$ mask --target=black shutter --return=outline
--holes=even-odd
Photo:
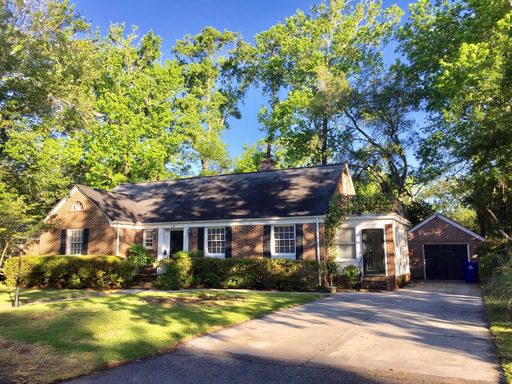
[[[198,227],[198,245],[197,249],[200,251],[204,251],[204,237],[205,229],[204,227],[200,227],[199,229]]]
[[[231,258],[232,256],[232,228],[230,227],[225,227],[225,258]]]
[[[83,231],[83,237],[82,254],[87,256],[88,252],[89,232],[89,228],[84,228]]]
[[[60,255],[65,255],[66,253],[66,246],[67,230],[65,229],[61,229],[60,238],[60,252],[59,250]]]
[[[271,225],[264,225],[263,232],[263,257],[266,258],[270,258],[271,256]]]
[[[303,225],[301,224],[296,224],[295,230],[296,236],[296,240],[295,238],[296,244],[296,259],[298,260],[302,260],[303,258]]]

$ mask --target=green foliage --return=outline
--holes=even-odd
[[[134,243],[129,248],[127,254],[127,261],[133,266],[139,269],[152,264],[154,260],[152,256],[150,255],[149,250],[145,248],[142,244]]]
[[[350,215],[359,215],[367,213],[374,214],[385,214],[399,210],[399,205],[395,198],[386,195],[377,193],[378,194],[366,195],[344,196],[336,194],[331,197],[324,221],[326,243],[329,254],[332,258],[335,254],[335,243],[337,231],[342,222]]]
[[[427,218],[435,212],[435,211],[432,205],[426,201],[422,200],[414,200],[407,204],[406,208],[407,214],[407,219],[411,222],[412,226],[415,226]]]
[[[20,252],[22,245],[26,242],[39,231],[50,228],[50,223],[41,223],[38,216],[32,213],[34,206],[25,204],[20,198],[13,194],[3,193],[0,192],[0,267],[1,268],[4,260],[12,255]]]
[[[363,71],[375,70],[380,64],[380,50],[390,36],[402,13],[397,6],[382,10],[380,2],[360,2],[356,4],[341,0],[336,0],[314,6],[309,13],[298,11],[283,23],[278,23],[255,37],[256,45],[254,52],[255,67],[254,72],[255,79],[269,98],[269,109],[263,107],[258,117],[267,132],[268,140],[272,144],[277,137],[286,149],[286,163],[325,164],[335,156],[338,146],[343,140],[341,129],[345,124],[338,124],[347,107],[355,81]]]
[[[189,287],[192,282],[192,276],[191,272],[192,264],[192,259],[187,252],[182,251],[175,254],[170,258],[159,261],[159,266],[163,269],[158,278],[155,285],[157,289],[171,290],[175,290]]]
[[[183,91],[183,79],[180,66],[174,61],[160,61],[162,39],[150,32],[139,38],[135,28],[125,37],[124,25],[111,25],[106,37],[96,43],[96,51],[91,58],[98,70],[92,85],[95,91],[95,112],[97,116],[95,122],[89,125],[84,140],[84,152],[85,179],[89,185],[110,189],[120,183],[168,178],[171,174],[167,168],[180,162],[180,147],[187,139],[176,125],[175,102],[179,93]]]
[[[188,35],[176,42],[173,52],[182,67],[185,83],[185,94],[178,100],[177,107],[181,114],[179,123],[189,139],[190,146],[201,163],[202,174],[207,174],[217,171],[212,165],[224,170],[228,164],[226,147],[221,137],[222,133],[228,128],[228,121],[229,117],[240,118],[238,104],[248,85],[243,79],[243,65],[246,47],[239,34],[228,31],[221,32],[212,27],[205,27],[200,33],[194,36]]]
[[[314,261],[297,261],[281,259],[224,259],[204,258],[192,260],[193,280],[194,285],[210,288],[234,288],[257,289],[274,289],[288,291],[309,291],[318,288],[318,263]]]
[[[94,288],[98,289],[111,288],[119,288],[128,286],[132,279],[132,267],[127,261],[115,256],[23,256],[20,278],[21,287],[82,288]],[[18,269],[19,257],[13,257],[6,261],[4,266],[7,286],[15,286]]]
[[[360,282],[359,277],[360,271],[358,267],[354,265],[348,265],[343,268],[339,274],[338,279],[338,286],[345,289],[354,289],[358,288]]]
[[[189,257],[186,252],[180,252],[171,258],[162,260],[160,264],[163,270],[158,279],[157,284],[158,289],[179,289],[191,286],[211,288],[274,289],[288,291],[310,291],[316,289],[318,285],[318,263],[314,261],[296,261],[280,259],[222,259]]]
[[[466,227],[480,233],[480,230],[477,219],[477,214],[474,207],[470,205],[472,191],[472,187],[459,177],[443,178],[430,182],[423,186],[417,195],[417,199],[424,201],[430,204],[433,212],[438,212],[457,222]]]
[[[334,282],[337,281],[337,280],[339,276],[338,265],[334,259],[330,258],[326,263],[326,271],[328,282],[329,282],[329,286],[334,286]]]
[[[435,174],[463,170],[466,184],[470,192],[467,200],[476,211],[482,231],[497,234],[502,228],[508,233],[512,233],[512,189],[512,134],[510,128],[512,113],[510,106],[512,91],[510,84],[512,62],[509,54],[512,49],[510,34],[512,26],[512,10],[508,0],[473,1],[469,0],[445,1],[422,0],[410,6],[410,19],[400,31],[400,49],[408,61],[408,75],[416,85],[417,93],[425,101],[431,123],[426,130],[428,137],[422,144],[419,151],[425,161],[425,172]]]
[[[81,150],[78,136],[80,130],[91,117],[91,89],[87,87],[90,67],[88,59],[92,44],[88,41],[76,39],[77,34],[87,31],[88,25],[74,10],[68,1],[1,1],[0,7],[0,93],[0,193],[5,185],[8,191],[29,204],[34,204],[31,214],[37,213],[41,216],[57,200],[62,197],[78,172]]]
[[[485,285],[492,284],[494,276],[500,275],[500,268],[509,262],[509,257],[508,252],[511,245],[508,240],[501,238],[489,238],[479,244],[476,251],[479,258],[479,269],[478,271],[481,282]]]

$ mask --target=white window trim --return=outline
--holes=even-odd
[[[72,234],[71,236],[71,231],[79,230],[82,231],[82,247],[81,251],[83,252],[83,239],[84,229],[82,228],[72,228],[66,230],[66,255],[74,256],[83,254],[81,253],[71,253],[71,240]]]
[[[204,253],[205,257],[218,258],[225,258],[225,252],[223,253],[210,253],[208,250],[208,230],[211,229],[216,229],[220,228],[223,229],[224,233],[224,242],[226,245],[226,231],[225,227],[221,226],[216,226],[214,227],[204,227]]]
[[[281,224],[277,225],[272,225],[271,228],[271,258],[291,259],[294,260],[296,259],[297,246],[296,231],[296,224]],[[292,253],[276,253],[275,250],[275,243],[274,228],[277,227],[282,227],[284,226],[293,226],[294,240],[294,245],[295,251]]]
[[[155,234],[154,230],[150,229],[151,230],[144,230],[143,233],[143,244],[144,248],[149,249],[154,249],[155,241]],[[152,234],[152,244],[151,246],[147,246],[146,243],[147,237],[147,233],[148,233],[151,232]]]
[[[82,202],[78,201],[75,201],[71,206],[70,210],[75,212],[82,211],[84,210],[84,206]],[[74,207],[78,205],[80,206],[77,208]]]
[[[341,255],[337,254],[336,256],[336,260],[345,262],[354,261],[358,259],[357,248],[358,240],[357,242],[358,237],[357,228],[356,226],[340,226],[342,227],[338,227],[338,231],[336,235],[336,247],[341,244],[348,245],[353,245],[354,247],[355,256],[354,258],[350,258],[342,257]],[[354,241],[352,242],[340,242],[339,239],[339,231],[341,230],[345,230],[347,229],[353,229],[354,231]]]

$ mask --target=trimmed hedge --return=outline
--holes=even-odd
[[[93,288],[97,289],[108,288],[119,288],[128,286],[131,282],[133,277],[133,267],[122,258],[114,256],[23,256],[20,279],[20,283],[22,287],[63,288]],[[15,285],[18,268],[19,257],[12,257],[5,262],[4,267],[7,285],[11,286]]]
[[[158,280],[157,287],[161,289],[174,289],[191,287],[218,288],[259,289],[273,289],[287,291],[310,291],[318,288],[318,261],[300,261],[280,259],[238,259],[234,258],[222,259],[195,257],[190,257],[185,253],[176,258],[167,259],[161,263],[163,271]],[[189,273],[183,273],[186,269]]]

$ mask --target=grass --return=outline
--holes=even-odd
[[[189,291],[174,293],[148,291],[130,294],[122,293],[104,296],[92,296],[71,301],[31,304],[16,309],[0,305],[0,382],[15,383],[47,383],[89,373],[129,361],[163,352],[172,348],[181,341],[233,324],[256,318],[279,309],[309,302],[323,296],[319,294],[310,294],[255,292]],[[23,290],[24,300],[66,297],[85,291],[56,292],[52,290]]]
[[[59,299],[65,299],[96,295],[100,293],[104,293],[109,291],[84,290],[74,289],[22,289],[20,292],[20,302],[22,305],[32,303],[39,301],[47,301]],[[0,307],[5,306],[11,306],[15,293],[15,289],[0,284]]]
[[[484,295],[487,312],[491,325],[491,332],[493,333],[507,383],[512,384],[512,313],[508,311],[505,303],[501,302],[495,298],[488,295]]]

